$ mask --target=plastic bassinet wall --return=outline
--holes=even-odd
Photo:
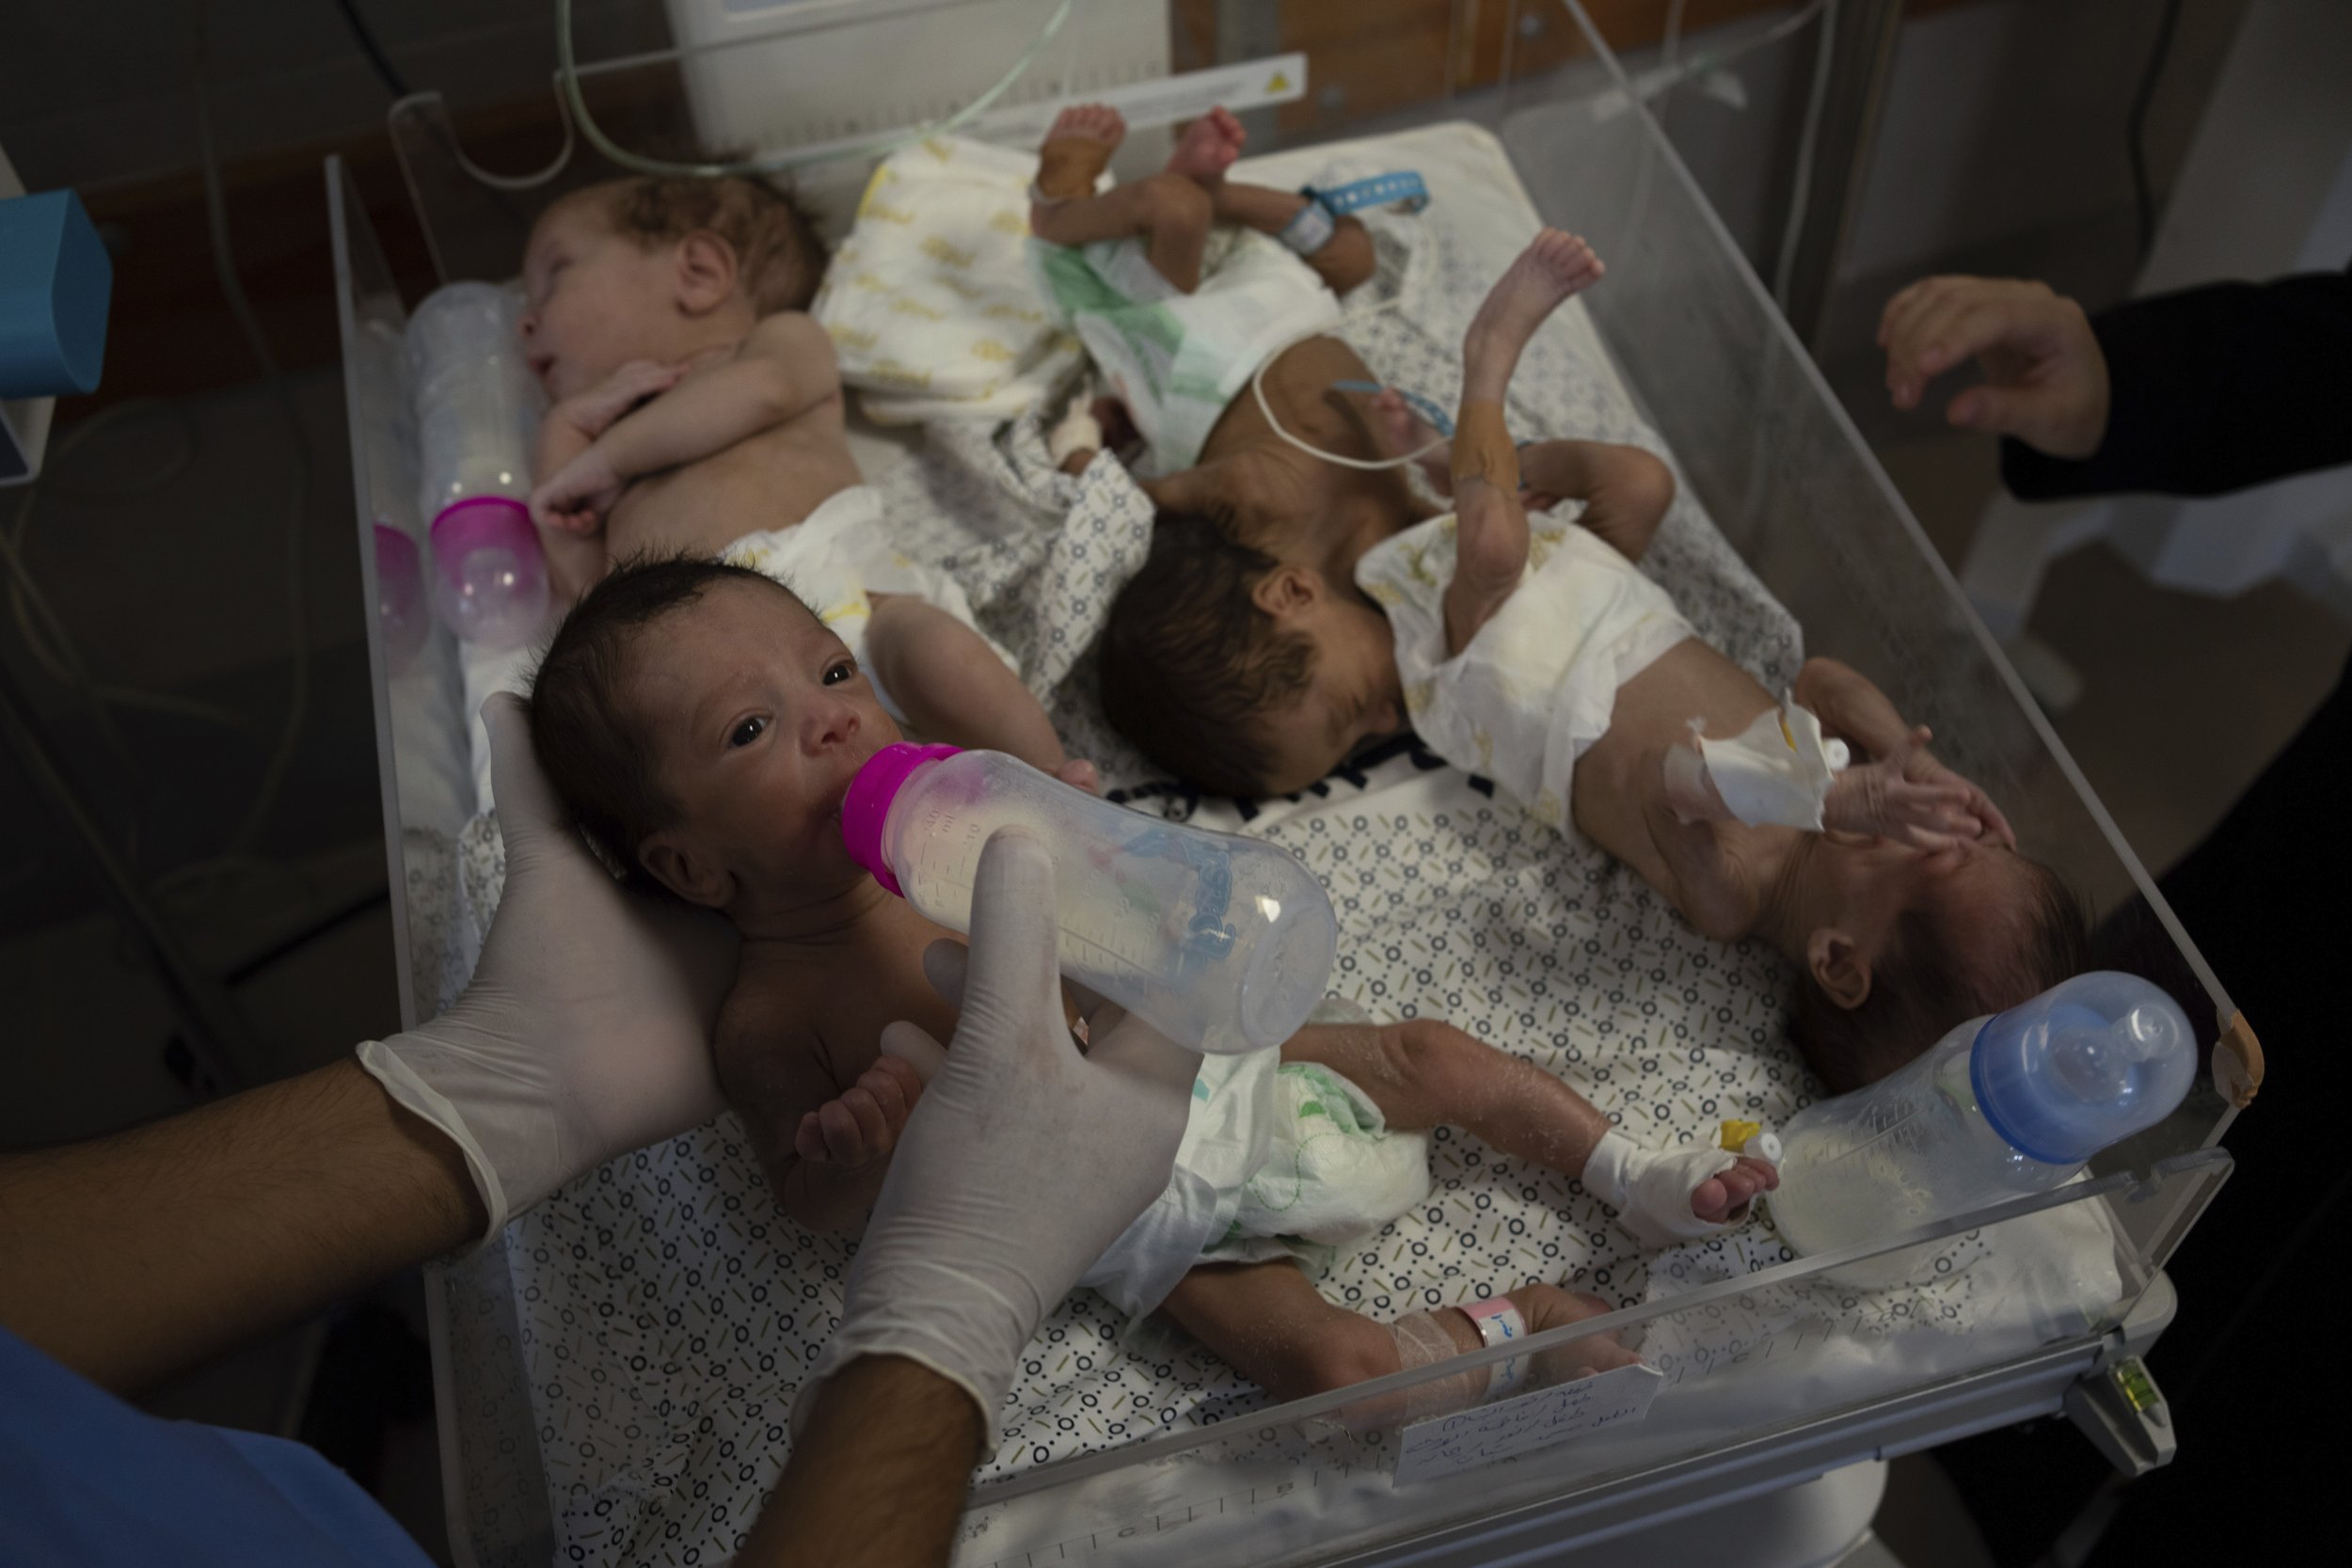
[[[1032,144],[1039,103],[1177,73],[1295,55],[1301,80],[1246,116],[1255,152],[1460,120],[1491,134],[1541,218],[1587,235],[1611,266],[1587,306],[1616,369],[1720,529],[1803,626],[1807,648],[1862,668],[1907,712],[1935,713],[1939,749],[2005,802],[2026,848],[2101,868],[2103,884],[2155,892],[1584,16],[1562,0],[1176,8],[1166,51],[1086,34],[1087,9],[1003,104],[999,138]],[[1539,1338],[1534,1352],[1602,1329],[1638,1333],[1667,1360],[1680,1342],[1746,1347],[1687,1356],[1642,1425],[1437,1481],[1397,1482],[1395,1424],[1378,1401],[1418,1374],[1216,1425],[1181,1428],[1017,1474],[975,1495],[961,1561],[1324,1561],[1473,1540],[1495,1551],[1571,1537],[1740,1488],[1759,1488],[2059,1408],[2071,1386],[2152,1337],[2168,1312],[2160,1268],[2228,1170],[2216,1143],[2233,1109],[2206,1078],[2172,1119],[2101,1161],[2090,1181],[1861,1250],[1890,1253],[1930,1238],[2016,1260],[2080,1224],[2114,1238],[2113,1275],[2063,1313],[2023,1315],[1921,1355],[1883,1354],[1884,1328],[1838,1308],[1837,1255],[1786,1264]],[[480,1563],[549,1563],[560,1551],[516,1305],[531,1277],[502,1238],[434,1274],[435,1348],[453,1530],[462,1554]],[[587,65],[581,87],[612,135],[638,146],[692,134],[689,83],[771,75],[781,95],[820,39],[887,24],[969,45],[983,86],[1010,62],[1053,8],[1052,0],[882,0],[868,12],[820,3],[796,8],[776,30],[699,51]],[[384,786],[407,1018],[455,988],[425,894],[458,878],[451,846],[465,821],[430,752],[461,727],[453,650],[439,631],[421,660],[396,674],[371,629]],[[532,215],[564,182],[523,194],[485,189],[459,163],[469,126],[431,97],[395,106],[392,134],[441,277],[511,276]],[[373,530],[389,410],[405,405],[398,356],[382,352],[406,309],[344,170],[329,163],[363,567],[374,594]],[[2208,1046],[2233,1012],[2176,927],[2179,963],[2206,980],[2194,1021]],[[793,135],[811,141],[882,129],[843,115],[799,113]],[[1765,1370],[1791,1334],[1827,1354],[1794,1382]],[[854,192],[870,158],[810,171],[811,193]]]

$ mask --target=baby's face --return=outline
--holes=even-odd
[[[527,247],[523,274],[528,304],[520,327],[530,365],[551,400],[560,401],[594,388],[632,360],[672,358],[667,341],[674,278],[669,251],[644,247],[613,230],[596,198],[583,194],[565,198],[542,216]]]
[[[864,875],[848,857],[839,833],[839,807],[851,778],[874,752],[901,736],[842,641],[796,601],[756,583],[723,583],[688,607],[655,623],[630,660],[629,699],[650,721],[660,779],[680,809],[680,833],[711,863],[764,888],[818,886]]]
[[[1289,626],[1312,639],[1317,651],[1308,689],[1289,707],[1260,719],[1269,764],[1263,789],[1267,795],[1295,794],[1321,780],[1368,743],[1400,733],[1406,721],[1389,624],[1378,610],[1327,594],[1318,598],[1311,610],[1292,618]]]
[[[1822,837],[1833,854],[1851,923],[1860,930],[1889,930],[1906,910],[1934,908],[1944,930],[1983,932],[1990,941],[2009,942],[2017,912],[2035,893],[2041,874],[2034,864],[1995,840],[1963,841],[1944,850],[1923,850],[1888,839],[1829,832]]]

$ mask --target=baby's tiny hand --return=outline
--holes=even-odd
[[[625,485],[609,459],[593,446],[571,460],[533,491],[529,501],[532,517],[542,526],[582,536],[596,535]]]
[[[1926,725],[1914,729],[1900,753],[1906,775],[1919,781],[1953,786],[1966,794],[1963,808],[1978,823],[1977,837],[2002,845],[2014,851],[2018,841],[2010,824],[1984,792],[1972,782],[1951,770],[1926,749],[1933,735]]]
[[[1061,782],[1091,795],[1101,795],[1101,782],[1099,770],[1092,762],[1082,759],[1069,759],[1055,770],[1055,776]]]
[[[922,1081],[911,1065],[894,1056],[882,1056],[839,1098],[803,1117],[795,1137],[795,1154],[810,1164],[859,1167],[890,1155],[922,1091]]]
[[[1834,779],[1823,803],[1824,827],[1832,830],[1889,838],[1928,851],[1950,847],[1957,840],[1978,838],[1983,829],[1971,805],[1973,788],[1914,748],[1868,764],[1851,766]]]

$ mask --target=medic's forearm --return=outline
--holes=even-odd
[[[967,1390],[914,1361],[892,1354],[853,1359],[827,1381],[751,1536],[734,1560],[739,1568],[916,1568],[946,1562],[984,1433],[980,1412]]]
[[[0,1323],[66,1365],[118,1392],[149,1387],[398,1272],[468,1243],[487,1222],[461,1153],[447,1137],[394,1104],[358,1063],[349,1060],[119,1134],[48,1150],[0,1157]]]

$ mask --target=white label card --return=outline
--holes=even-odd
[[[1637,1364],[1404,1427],[1393,1482],[1400,1485],[1466,1470],[1537,1449],[1597,1430],[1642,1421],[1666,1378],[1654,1368]]]

